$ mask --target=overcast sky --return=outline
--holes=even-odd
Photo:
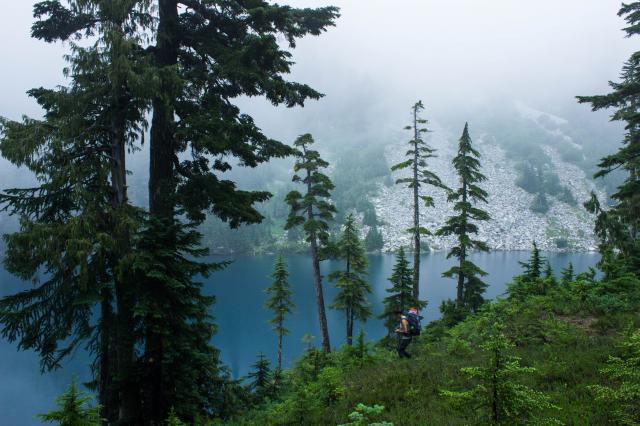
[[[616,15],[621,2],[613,0],[540,0],[533,2],[510,0],[347,0],[334,1],[291,0],[292,5],[309,7],[333,4],[340,7],[342,15],[336,26],[323,35],[302,40],[294,52],[296,64],[292,78],[309,84],[327,95],[322,101],[311,104],[303,111],[275,111],[259,100],[241,101],[242,105],[255,115],[259,124],[283,137],[304,132],[304,123],[329,109],[370,109],[378,106],[378,111],[401,111],[403,117],[414,100],[423,99],[428,109],[436,113],[470,104],[481,106],[502,99],[519,100],[538,108],[553,111],[556,105],[572,103],[576,94],[593,94],[605,91],[607,80],[616,79],[623,62],[635,48],[636,40],[623,38],[624,21]],[[64,82],[61,73],[66,45],[45,43],[29,38],[32,2],[28,0],[0,0],[3,12],[0,16],[0,94],[0,115],[16,119],[22,114],[39,115],[38,107],[24,94],[27,89],[38,86],[50,87]],[[285,121],[288,116],[293,119],[286,129],[273,123]]]

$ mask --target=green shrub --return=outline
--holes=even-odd
[[[607,385],[593,385],[589,387],[595,394],[597,399],[606,403],[618,423],[624,425],[640,425],[640,330],[629,331],[627,337],[621,345],[621,354],[617,356],[610,356],[606,366],[600,370],[612,383]]]
[[[442,390],[440,394],[451,400],[458,409],[471,411],[469,418],[475,420],[477,424],[508,425],[527,424],[532,420],[539,424],[563,424],[557,420],[540,417],[539,412],[546,410],[560,408],[550,402],[550,397],[538,391],[532,389],[516,381],[517,376],[524,374],[530,374],[536,372],[534,368],[520,366],[520,358],[510,354],[514,346],[506,337],[502,331],[503,326],[496,326],[481,348],[488,353],[489,357],[484,367],[470,367],[461,369],[461,372],[474,380],[477,384],[469,390],[459,391]]]
[[[381,415],[385,407],[381,405],[377,405],[369,406],[359,403],[353,412],[349,414],[349,423],[342,424],[338,426],[394,426],[394,424],[386,421],[373,421]]]
[[[57,398],[57,409],[44,414],[38,414],[37,417],[44,422],[55,423],[61,426],[100,426],[102,423],[99,406],[89,406],[88,403],[94,398],[84,393],[79,391],[74,378],[68,388],[66,392]]]

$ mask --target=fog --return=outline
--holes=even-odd
[[[510,0],[352,0],[332,1],[292,0],[287,3],[297,7],[339,6],[342,14],[336,26],[323,35],[301,39],[293,53],[294,67],[291,79],[309,84],[326,95],[321,101],[309,101],[305,108],[275,108],[262,99],[238,99],[241,108],[252,115],[269,136],[289,141],[302,132],[319,132],[321,136],[344,135],[345,144],[370,135],[387,135],[394,129],[400,130],[408,118],[409,107],[418,99],[424,100],[428,119],[450,123],[473,121],[475,114],[518,101],[535,108],[557,114],[587,113],[588,107],[575,104],[575,95],[600,93],[607,90],[607,81],[616,79],[622,64],[634,49],[635,40],[624,39],[624,21],[616,15],[620,2],[606,0],[543,0],[533,3]],[[65,82],[61,72],[68,46],[62,43],[50,44],[29,38],[32,1],[2,0],[3,13],[0,17],[0,58],[0,115],[17,120],[22,114],[38,117],[42,111],[24,92],[33,87],[51,87]],[[0,160],[3,187],[12,185],[26,176]],[[599,125],[607,126],[606,117],[598,115]],[[145,161],[142,154],[133,161]]]

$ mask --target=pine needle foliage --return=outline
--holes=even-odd
[[[597,217],[595,231],[600,240],[602,251],[609,249],[615,251],[619,257],[624,259],[629,272],[639,273],[640,268],[640,191],[640,118],[637,99],[640,94],[640,88],[637,83],[640,73],[640,52],[634,52],[623,65],[619,82],[608,82],[612,92],[602,95],[577,97],[579,102],[590,104],[593,111],[610,108],[614,110],[610,120],[625,122],[625,134],[622,147],[615,153],[602,158],[598,165],[599,170],[593,177],[604,177],[616,170],[623,171],[625,178],[615,193],[611,195],[614,205],[609,208],[603,208],[595,194],[591,194],[591,199],[585,203],[585,207]],[[622,3],[618,15],[623,16],[628,25],[624,30],[628,38],[640,35],[640,2]]]
[[[45,368],[53,367],[81,341],[91,338],[101,345],[100,354],[112,353],[111,359],[98,361],[101,379],[105,372],[115,400],[110,413],[121,423],[162,423],[171,405],[182,418],[215,412],[209,403],[216,398],[209,387],[220,384],[209,376],[217,367],[216,350],[208,346],[213,325],[205,312],[211,301],[202,296],[194,275],[210,270],[210,265],[195,266],[188,257],[199,244],[190,224],[178,224],[185,218],[201,223],[208,210],[234,227],[263,220],[254,204],[270,198],[269,192],[239,190],[234,182],[219,176],[231,168],[230,158],[237,159],[240,166],[254,167],[273,158],[292,154],[293,149],[264,135],[249,116],[242,113],[232,100],[242,96],[264,96],[275,105],[302,106],[306,100],[323,96],[306,85],[284,80],[292,64],[290,52],[279,45],[281,36],[292,49],[300,37],[322,34],[338,16],[338,8],[298,9],[260,1],[142,0],[39,1],[34,8],[33,36],[48,42],[76,40],[89,37],[97,43],[89,48],[80,48],[71,42],[74,58],[67,72],[76,80],[73,91],[34,91],[48,114],[57,107],[62,112],[47,123],[24,121],[28,129],[3,121],[1,131],[21,139],[30,131],[36,143],[5,144],[2,155],[27,158],[46,144],[71,139],[89,148],[79,156],[67,147],[59,148],[61,166],[76,162],[99,174],[99,184],[111,177],[114,193],[106,197],[102,188],[88,178],[67,169],[46,188],[29,189],[23,193],[7,191],[5,201],[23,218],[25,235],[14,237],[17,263],[19,245],[27,246],[28,239],[50,234],[55,240],[42,239],[51,261],[43,257],[44,251],[13,269],[25,275],[42,265],[54,271],[47,286],[31,299],[51,300],[50,306],[75,307],[63,315],[36,314],[39,330],[12,315],[15,326],[9,332],[25,346],[42,352]],[[145,118],[150,107],[154,110],[151,124],[150,217],[145,217],[127,207],[124,155],[146,128]],[[100,301],[104,314],[98,328],[87,320],[92,305]],[[8,315],[26,312],[33,300],[12,300]],[[173,294],[182,310],[152,311],[165,305]],[[171,368],[183,354],[191,370]],[[67,215],[73,217],[76,228],[62,227]],[[96,160],[110,158],[110,168],[96,166]],[[119,371],[113,373],[102,368],[112,361]],[[117,200],[118,209],[109,210],[109,197]],[[36,200],[30,207],[20,201],[20,197]],[[59,289],[65,289],[64,297],[49,297]],[[94,286],[77,285],[78,280],[98,283]],[[60,213],[42,203],[59,204]],[[160,249],[153,241],[175,245]],[[187,336],[173,339],[178,328]],[[92,137],[103,143],[94,150]],[[144,348],[142,356],[133,352],[136,347]],[[108,200],[88,201],[88,197],[102,197]],[[72,345],[58,349],[59,340]],[[101,223],[87,216],[88,212],[99,217]],[[132,275],[137,281],[123,285]],[[75,240],[65,246],[70,234]],[[40,226],[46,219],[49,230]],[[113,341],[118,348],[106,347]]]
[[[549,397],[522,384],[517,381],[518,376],[535,373],[535,368],[520,366],[520,358],[509,354],[514,346],[506,337],[501,328],[498,324],[480,347],[488,354],[487,366],[481,367],[472,367],[462,368],[461,372],[478,383],[471,389],[464,391],[455,391],[443,390],[440,394],[456,403],[460,408],[467,409],[471,408],[475,424],[508,425],[547,424],[563,424],[555,420],[538,417],[540,411],[559,408],[550,402]]]
[[[37,177],[36,187],[7,189],[0,196],[0,203],[6,211],[20,217],[21,230],[7,237],[6,268],[23,279],[31,279],[38,284],[33,288],[0,301],[0,318],[6,338],[19,341],[19,347],[33,349],[40,354],[44,371],[55,367],[84,342],[94,354],[94,376],[104,417],[115,418],[121,401],[117,401],[119,393],[132,403],[132,360],[134,356],[132,287],[123,263],[133,248],[132,236],[143,221],[140,211],[129,204],[127,194],[125,152],[138,149],[137,138],[146,128],[146,114],[155,86],[151,64],[140,48],[144,32],[150,29],[152,20],[149,1],[123,2],[88,1],[68,1],[66,7],[57,1],[44,1],[34,5],[33,37],[50,42],[92,37],[82,45],[71,42],[64,73],[70,80],[69,86],[53,89],[37,88],[28,92],[46,112],[42,121],[25,118],[20,122],[0,119],[0,153],[12,163],[25,166]],[[92,314],[97,304],[100,312],[96,319]],[[39,274],[46,271],[41,281]]]
[[[47,413],[37,415],[37,418],[47,423],[54,423],[60,426],[99,426],[103,423],[100,414],[100,407],[88,405],[93,398],[78,390],[75,380],[73,380],[64,394],[60,395],[56,400],[58,408]]]
[[[530,279],[539,279],[542,275],[542,271],[543,265],[546,260],[541,254],[536,242],[533,240],[532,246],[532,250],[530,258],[527,262],[519,262],[524,271],[524,276]]]
[[[263,353],[259,353],[258,358],[252,366],[252,370],[247,376],[250,381],[249,383],[249,387],[253,392],[259,402],[264,401],[271,391],[272,385],[272,379],[273,373],[271,369],[269,360],[265,357]]]
[[[174,408],[173,408],[169,411],[169,415],[166,421],[166,426],[187,426],[186,423],[182,422],[178,416],[177,416]]]
[[[296,151],[296,159],[292,181],[303,185],[305,189],[304,195],[296,190],[290,191],[284,199],[291,209],[285,226],[287,230],[300,226],[302,227],[306,236],[306,240],[310,245],[317,305],[320,327],[322,347],[325,352],[331,352],[320,269],[320,262],[322,255],[322,251],[329,244],[329,221],[333,220],[336,211],[335,207],[330,201],[330,193],[334,186],[329,177],[320,171],[327,168],[329,163],[322,159],[318,151],[309,148],[315,142],[311,134],[303,134],[297,138],[294,144]]]
[[[611,381],[611,385],[594,385],[589,387],[595,394],[597,399],[603,402],[610,408],[615,419],[620,425],[640,425],[640,330],[630,329],[621,345],[621,354],[617,356],[610,356],[606,366],[600,372]]]
[[[268,296],[265,307],[273,312],[273,316],[269,321],[278,337],[278,370],[282,370],[282,348],[283,336],[289,333],[289,331],[284,324],[286,316],[291,313],[295,306],[292,300],[293,292],[288,281],[288,272],[286,268],[286,264],[282,256],[278,256],[274,268],[273,274],[271,275],[272,283],[265,291]]]
[[[561,271],[561,276],[560,283],[564,286],[568,286],[574,279],[574,270],[573,263],[569,262],[568,266]]]
[[[403,184],[413,192],[413,227],[407,230],[413,235],[413,251],[414,255],[413,268],[413,295],[415,299],[419,299],[419,287],[420,253],[421,249],[420,242],[421,235],[427,235],[431,232],[420,225],[420,205],[419,200],[423,201],[425,207],[433,207],[433,197],[420,194],[420,188],[428,186],[446,189],[440,178],[428,168],[427,160],[435,156],[435,150],[426,143],[424,135],[429,131],[425,125],[429,122],[420,116],[425,106],[419,101],[412,106],[412,124],[404,128],[413,132],[413,137],[408,141],[410,148],[405,154],[408,159],[392,166],[390,171],[395,171],[407,169],[410,171],[410,176],[397,179],[395,184]]]
[[[478,202],[487,203],[488,193],[477,185],[487,179],[480,171],[480,154],[473,146],[466,122],[462,135],[459,140],[457,153],[452,162],[459,179],[460,186],[457,190],[448,192],[448,201],[454,203],[453,209],[456,214],[448,218],[444,225],[435,234],[441,236],[457,236],[457,245],[453,246],[447,254],[447,258],[454,257],[458,258],[458,265],[452,267],[441,275],[449,278],[453,277],[457,278],[457,293],[456,302],[459,307],[464,306],[469,312],[476,312],[484,300],[482,295],[487,287],[486,283],[480,278],[488,274],[467,258],[470,250],[486,251],[490,250],[485,242],[470,237],[478,232],[478,222],[486,221],[490,219],[489,213],[475,206]]]
[[[331,272],[328,277],[330,281],[336,281],[336,286],[338,290],[331,308],[344,311],[346,320],[346,340],[348,345],[352,345],[354,322],[356,320],[364,322],[373,314],[367,298],[372,291],[370,285],[366,280],[368,261],[353,214],[348,214],[341,236],[337,243],[337,259],[344,262],[344,269]]]

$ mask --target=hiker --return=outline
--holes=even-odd
[[[411,356],[406,351],[406,349],[411,342],[413,337],[419,335],[421,326],[420,323],[420,317],[416,308],[411,307],[406,315],[401,310],[395,311],[395,313],[400,321],[399,326],[395,331],[398,335],[399,339],[397,351],[400,358],[410,358]]]

